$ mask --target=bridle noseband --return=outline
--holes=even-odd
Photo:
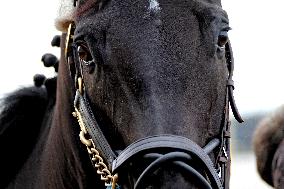
[[[230,43],[228,42],[225,47],[225,55],[227,60],[228,76],[226,98],[226,103],[221,127],[222,129],[218,138],[215,138],[202,148],[188,138],[172,135],[160,135],[147,137],[133,143],[117,155],[112,149],[101,130],[95,117],[85,96],[84,89],[81,77],[81,65],[73,64],[74,68],[70,68],[72,77],[77,81],[76,86],[77,90],[74,102],[74,106],[75,112],[72,114],[77,118],[81,130],[79,135],[81,141],[86,147],[93,164],[101,178],[105,183],[107,189],[116,189],[120,188],[117,182],[120,171],[126,167],[136,157],[141,157],[152,161],[139,177],[134,187],[136,189],[142,189],[143,184],[152,173],[165,164],[169,162],[197,180],[201,187],[207,189],[219,189],[228,187],[228,174],[227,169],[230,150],[230,145],[229,140],[230,136],[229,103],[236,121],[244,122],[237,110],[233,95],[234,85],[232,78],[233,74],[234,64]],[[65,55],[67,60],[73,57],[71,50],[73,35],[75,28],[74,23],[70,24],[66,39],[66,44]],[[212,152],[214,149],[218,149],[218,154],[215,162],[213,163],[208,154]],[[192,166],[192,162],[197,162],[201,165],[203,170],[205,170],[205,174],[199,172]]]
[[[220,180],[213,164],[211,160],[208,155],[214,148],[218,146],[220,142],[218,139],[214,139],[207,144],[203,149],[194,142],[187,138],[179,136],[173,135],[158,135],[144,138],[131,144],[123,151],[119,155],[114,161],[112,165],[113,172],[119,172],[119,169],[124,167],[130,163],[135,157],[143,157],[143,159],[152,159],[152,163],[145,169],[139,177],[134,187],[136,189],[142,189],[143,181],[146,181],[147,176],[151,175],[153,173],[159,168],[167,163],[171,163],[175,166],[184,170],[187,174],[192,176],[196,179],[202,184],[203,188],[211,188],[211,187],[207,180],[198,172],[191,166],[190,167],[190,162],[194,160],[198,160],[206,172],[208,177],[214,188],[222,188],[222,184]]]

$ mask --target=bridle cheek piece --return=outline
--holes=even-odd
[[[117,189],[120,187],[117,185],[118,175],[116,174],[112,175],[111,171],[110,171],[108,166],[105,164],[104,159],[106,156],[108,159],[108,163],[113,161],[116,155],[112,151],[102,132],[99,128],[97,123],[91,111],[90,110],[89,106],[82,95],[83,95],[83,85],[82,80],[79,76],[78,81],[78,87],[75,98],[74,103],[74,107],[75,111],[71,114],[77,118],[80,128],[80,135],[79,133],[80,140],[86,147],[89,155],[91,159],[93,165],[96,169],[98,174],[99,174],[102,181],[104,181],[107,188]],[[96,145],[94,144],[98,142],[96,141],[101,141]]]
[[[90,155],[91,161],[102,181],[104,181],[107,189],[119,189],[118,180],[118,173],[132,161],[136,157],[143,157],[143,159],[151,159],[152,163],[144,170],[137,180],[134,187],[136,189],[142,189],[147,178],[159,168],[167,163],[169,163],[183,170],[189,175],[198,180],[202,188],[211,189],[212,187],[215,189],[228,188],[228,179],[229,173],[227,169],[227,163],[230,157],[230,144],[229,140],[230,136],[229,104],[237,121],[242,122],[243,121],[235,105],[233,93],[234,87],[232,78],[233,74],[234,64],[230,43],[228,42],[225,47],[226,52],[225,55],[227,60],[228,76],[225,109],[222,122],[222,130],[219,137],[212,140],[204,147],[202,148],[188,138],[172,135],[160,135],[147,137],[135,142],[130,145],[117,156],[112,149],[101,130],[84,93],[84,87],[80,69],[82,65],[76,65],[81,63],[75,62],[76,75],[72,75],[76,80],[76,86],[77,90],[75,95],[73,116],[77,118],[81,130],[79,136],[82,143],[86,146],[88,154]],[[75,27],[75,23],[70,23],[66,40],[65,56],[68,64],[69,57],[73,56],[71,49]],[[207,174],[202,174],[189,164],[197,160]],[[214,164],[208,155],[211,152],[218,147],[218,155]]]

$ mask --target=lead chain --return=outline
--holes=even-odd
[[[96,147],[92,139],[88,139],[84,136],[88,134],[87,130],[85,126],[81,115],[77,108],[75,106],[75,112],[72,113],[73,116],[77,118],[81,130],[79,135],[80,139],[80,140],[87,148],[87,150],[89,154],[91,157],[91,159],[94,164],[95,168],[97,168],[97,174],[101,175],[100,176],[100,179],[105,182],[105,186],[106,185],[108,189],[110,185],[111,187],[111,189],[115,189],[117,188],[117,184],[118,176],[117,174],[113,175],[112,175],[100,154],[96,148]]]

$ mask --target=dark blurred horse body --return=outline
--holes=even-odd
[[[202,147],[212,139],[220,136],[227,106],[227,91],[228,69],[224,46],[227,45],[228,18],[219,1],[204,0],[188,1],[148,1],[142,0],[138,1],[126,0],[124,1],[79,1],[75,19],[76,28],[74,37],[75,51],[80,58],[73,60],[81,62],[80,75],[83,79],[85,92],[96,118],[112,148],[116,150],[121,150],[138,139],[152,135],[169,134],[187,137]],[[33,87],[21,90],[3,102],[5,107],[1,115],[0,144],[1,148],[0,167],[1,173],[0,188],[105,188],[104,184],[100,180],[93,168],[87,153],[78,136],[80,129],[77,122],[72,116],[76,82],[70,71],[70,64],[66,62],[64,54],[65,47],[62,39],[62,53],[57,80],[51,79],[45,82],[45,86],[41,88]],[[181,174],[176,174],[170,165],[166,170],[156,177],[156,185],[148,185],[153,188],[197,188],[194,182]],[[212,162],[216,160],[217,150],[210,155]],[[90,60],[93,64],[82,64]],[[131,173],[135,174],[137,170],[133,169]],[[228,172],[230,161],[226,168]]]
[[[259,124],[254,134],[253,141],[253,145],[256,158],[257,169],[262,179],[270,185],[277,189],[284,189],[284,109],[283,104],[282,106],[270,114],[265,117]]]

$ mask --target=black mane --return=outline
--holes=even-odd
[[[54,106],[55,100],[56,77],[46,82],[45,87],[27,87],[19,89],[5,96],[1,101],[0,128],[0,147],[1,151],[0,162],[0,169],[3,174],[0,183],[0,188],[3,188],[7,185],[11,178],[15,177],[16,173],[20,170],[22,165],[27,159],[34,148],[34,147],[37,142],[41,127],[48,107]]]

